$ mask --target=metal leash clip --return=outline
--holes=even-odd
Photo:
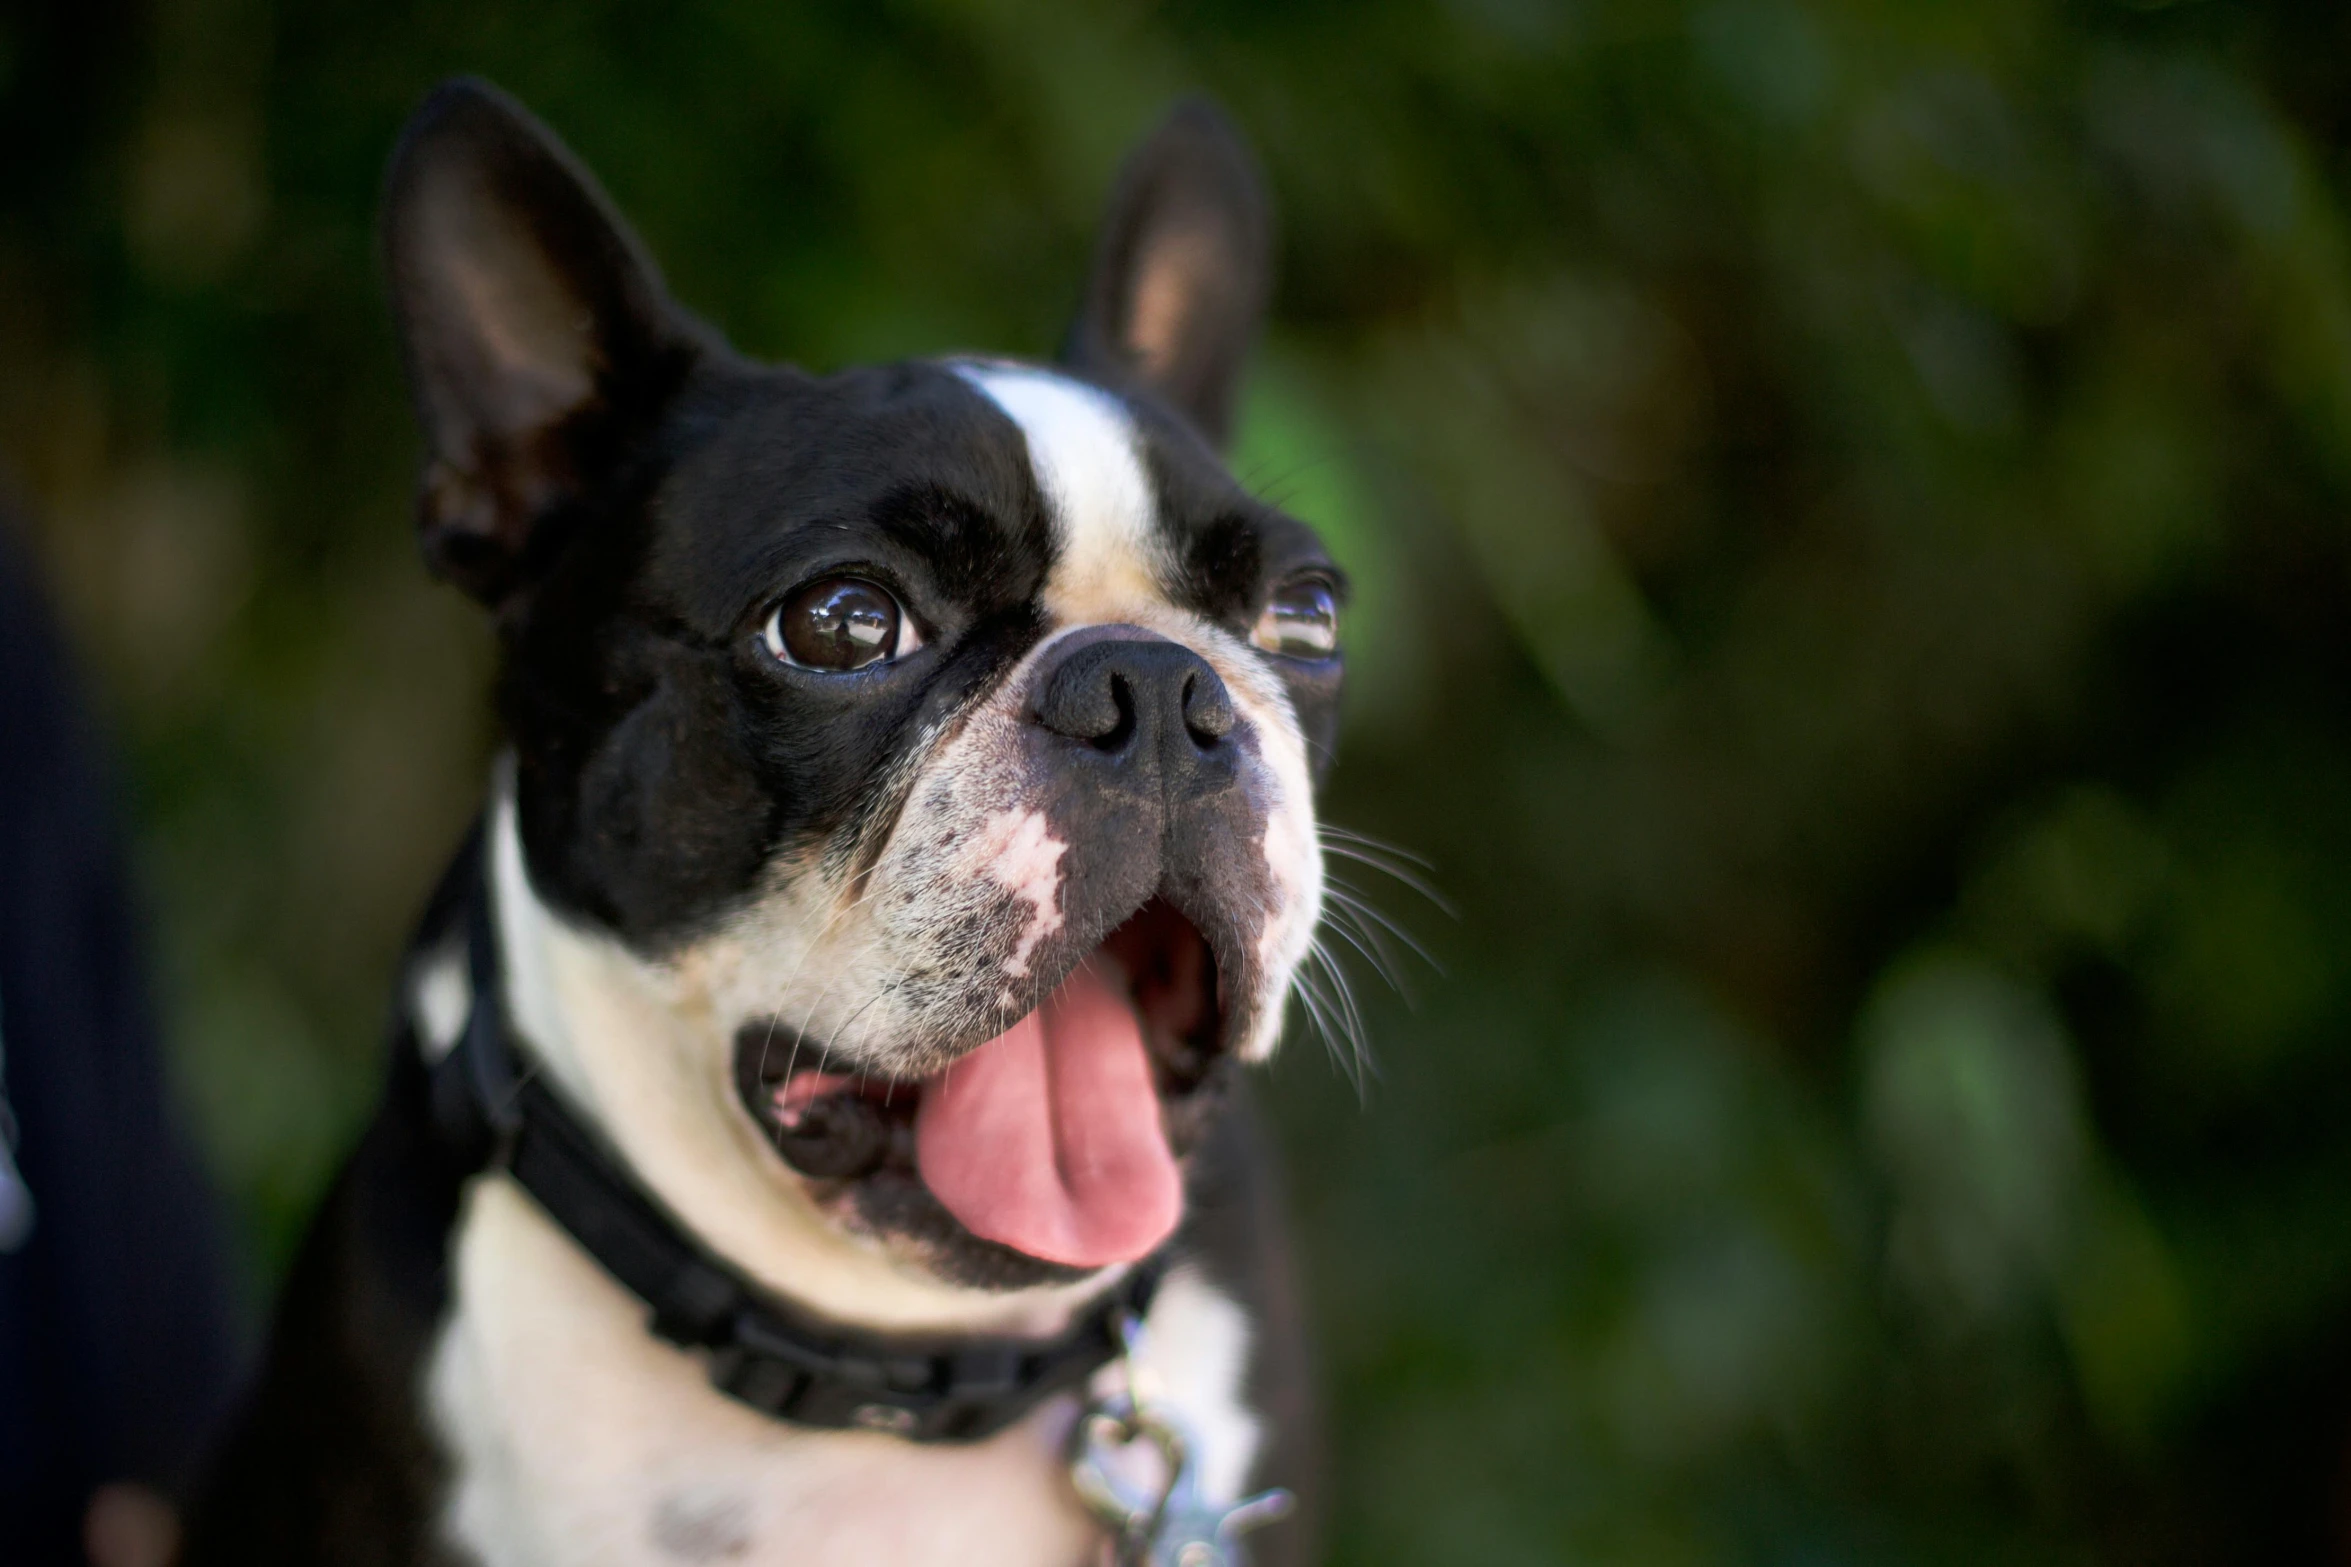
[[[1246,1567],[1240,1536],[1250,1529],[1287,1515],[1294,1504],[1290,1492],[1277,1488],[1222,1506],[1202,1495],[1194,1461],[1195,1443],[1169,1409],[1153,1398],[1140,1355],[1142,1328],[1139,1318],[1128,1312],[1115,1323],[1123,1342],[1124,1389],[1089,1403],[1072,1429],[1069,1448],[1071,1479],[1079,1497],[1111,1534],[1114,1567]]]

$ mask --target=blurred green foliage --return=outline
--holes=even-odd
[[[1236,460],[1245,477],[1326,527],[1359,580],[1349,725],[1329,816],[1430,857],[1458,922],[1362,864],[1349,879],[1434,948],[1441,974],[1400,955],[1412,1006],[1356,974],[1380,1070],[1360,1099],[1300,1029],[1277,1074],[1340,1460],[1334,1559],[1355,1564],[2340,1560],[2351,1507],[2351,638],[2351,14],[2336,6],[1809,0],[1379,0],[1286,4],[809,3],[284,5],[255,0],[94,1],[0,14],[0,437],[127,753],[187,1097],[271,1267],[369,1102],[389,959],[484,779],[486,635],[419,574],[406,526],[415,449],[372,261],[371,207],[394,128],[438,75],[482,70],[530,101],[600,170],[689,301],[749,350],[813,365],[966,346],[1043,353],[1075,296],[1090,223],[1121,149],[1181,90],[1214,90],[1258,138],[1284,213],[1283,289]]]

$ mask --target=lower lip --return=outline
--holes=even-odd
[[[740,1076],[744,1099],[785,1160],[801,1173],[819,1179],[853,1179],[893,1162],[912,1166],[912,1128],[923,1097],[925,1082],[815,1068],[798,1068],[780,1082],[769,1079],[765,1072],[774,1054],[799,1055],[781,1046],[772,1028],[744,1034]],[[1133,979],[1134,1004],[1144,1023],[1163,1101],[1180,1101],[1203,1082],[1222,1048],[1201,1024],[1219,1019],[1216,969],[1207,944],[1194,927],[1167,904],[1155,900],[1113,932],[1100,949]]]

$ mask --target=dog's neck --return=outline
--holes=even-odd
[[[510,1019],[530,1058],[684,1225],[749,1278],[815,1313],[885,1331],[1045,1334],[1057,1331],[1114,1280],[1112,1273],[1073,1284],[1009,1292],[961,1288],[889,1257],[876,1244],[843,1232],[824,1218],[736,1102],[731,1083],[732,1033],[690,965],[649,962],[609,937],[566,921],[537,896],[524,860],[512,795],[501,777],[491,811],[490,876]]]

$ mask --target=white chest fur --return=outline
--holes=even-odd
[[[1098,1559],[1097,1535],[1071,1499],[1059,1454],[1075,1401],[1058,1399],[989,1441],[965,1446],[911,1444],[882,1434],[806,1431],[770,1421],[712,1391],[697,1361],[646,1332],[642,1310],[506,1179],[490,1176],[470,1193],[454,1244],[454,1309],[427,1367],[429,1410],[453,1472],[444,1515],[448,1537],[488,1567],[679,1567],[705,1563],[994,1567],[1081,1567]],[[1161,1389],[1199,1434],[1204,1490],[1228,1500],[1245,1484],[1258,1442],[1257,1423],[1239,1399],[1248,1354],[1246,1318],[1195,1274],[1180,1269],[1164,1286],[1150,1316],[1151,1368]]]

